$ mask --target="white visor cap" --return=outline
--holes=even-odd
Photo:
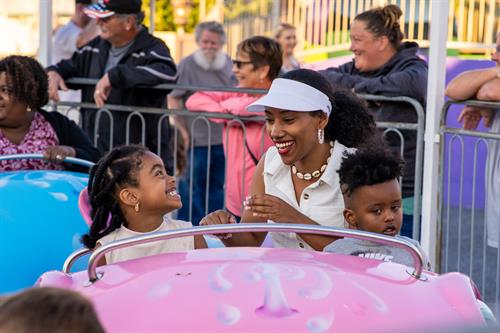
[[[327,95],[320,91],[304,83],[288,79],[279,78],[274,80],[267,94],[248,106],[247,109],[250,112],[263,112],[268,107],[276,108],[285,110],[301,112],[310,112],[319,110],[325,113],[328,117],[331,112],[331,103]]]

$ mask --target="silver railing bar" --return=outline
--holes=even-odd
[[[240,224],[209,226],[203,226],[194,228],[180,229],[161,232],[150,233],[112,242],[102,246],[93,251],[92,255],[90,256],[87,268],[88,277],[91,282],[95,282],[98,278],[96,268],[99,261],[105,254],[114,250],[120,249],[136,245],[175,238],[200,235],[224,233],[267,232],[289,232],[298,233],[315,234],[336,237],[349,237],[361,240],[371,241],[396,247],[404,250],[410,254],[414,261],[415,267],[411,275],[417,279],[421,277],[424,264],[424,256],[414,244],[390,236],[360,231],[340,228],[310,225],[289,224],[247,223],[241,223]]]
[[[0,161],[3,160],[25,159],[44,159],[43,154],[13,154],[9,155],[4,155],[0,156]],[[64,162],[68,163],[75,164],[87,167],[91,167],[95,164],[93,162],[78,158],[72,157],[65,157]]]
[[[464,130],[459,128],[455,128],[443,127],[442,130],[441,130],[443,134],[448,134],[463,135],[481,138],[490,139],[500,139],[500,134],[496,133],[486,132],[482,132],[470,130]]]
[[[170,90],[177,89],[181,90],[196,91],[211,91],[232,92],[236,92],[254,94],[263,94],[267,93],[267,90],[263,89],[237,88],[233,87],[219,87],[199,85],[168,84],[162,84],[154,86],[137,86],[138,89]],[[98,81],[97,79],[81,78],[72,78],[65,81],[68,84],[87,85],[91,86],[95,85]]]
[[[385,96],[359,94],[358,97],[366,100],[373,101],[402,102],[411,105],[417,114],[416,141],[416,148],[414,186],[414,200],[413,223],[413,239],[420,240],[420,226],[421,222],[420,218],[422,197],[421,199],[423,176],[423,161],[424,143],[425,121],[425,114],[423,106],[416,100],[412,98],[404,96],[387,97]]]
[[[81,248],[75,251],[67,257],[63,265],[62,271],[67,274],[69,274],[74,263],[74,262],[87,254],[92,252],[92,250],[85,248]]]

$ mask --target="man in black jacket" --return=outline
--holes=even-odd
[[[49,94],[51,99],[59,101],[58,89],[67,90],[65,80],[72,77],[79,77],[99,79],[95,87],[88,86],[82,87],[82,101],[96,104],[99,109],[105,104],[150,107],[164,107],[168,91],[147,88],[158,84],[176,82],[176,67],[164,42],[150,34],[141,23],[144,17],[141,7],[141,0],[99,0],[99,2],[86,8],[85,13],[89,16],[96,19],[101,31],[99,36],[75,52],[71,59],[65,60],[47,68],[49,79]],[[111,147],[126,143],[127,121],[131,111],[112,111],[113,127],[104,113],[100,118],[96,133],[95,129],[97,112],[93,109],[82,109],[82,122],[84,130],[93,138],[97,134],[97,146],[103,152],[109,150]],[[172,159],[168,147],[170,130],[167,119],[163,120],[161,126],[161,138],[157,138],[160,114],[142,114],[145,121],[145,145],[154,152],[158,152],[158,140],[161,139],[161,148],[160,153],[168,169],[172,171]],[[129,143],[141,143],[143,124],[137,115],[130,118],[129,131]]]

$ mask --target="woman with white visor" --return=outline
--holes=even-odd
[[[274,144],[261,159],[254,173],[250,196],[246,198],[242,223],[255,223],[259,222],[308,224],[344,227],[343,213],[344,205],[337,172],[345,151],[370,143],[380,144],[374,121],[362,102],[349,92],[334,90],[330,83],[320,74],[311,70],[299,69],[288,72],[281,78],[275,79],[266,95],[247,107],[247,111],[266,112],[266,129]],[[335,239],[326,236],[286,233],[271,233],[275,247],[299,248],[321,250]],[[242,233],[220,236],[226,246],[260,246],[267,235],[262,233]],[[234,217],[226,211],[216,211],[206,216],[199,224],[206,225],[235,223]]]

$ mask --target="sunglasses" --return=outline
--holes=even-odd
[[[233,59],[232,62],[238,69],[241,69],[243,65],[248,64],[252,64],[252,62],[250,61],[242,61]]]

